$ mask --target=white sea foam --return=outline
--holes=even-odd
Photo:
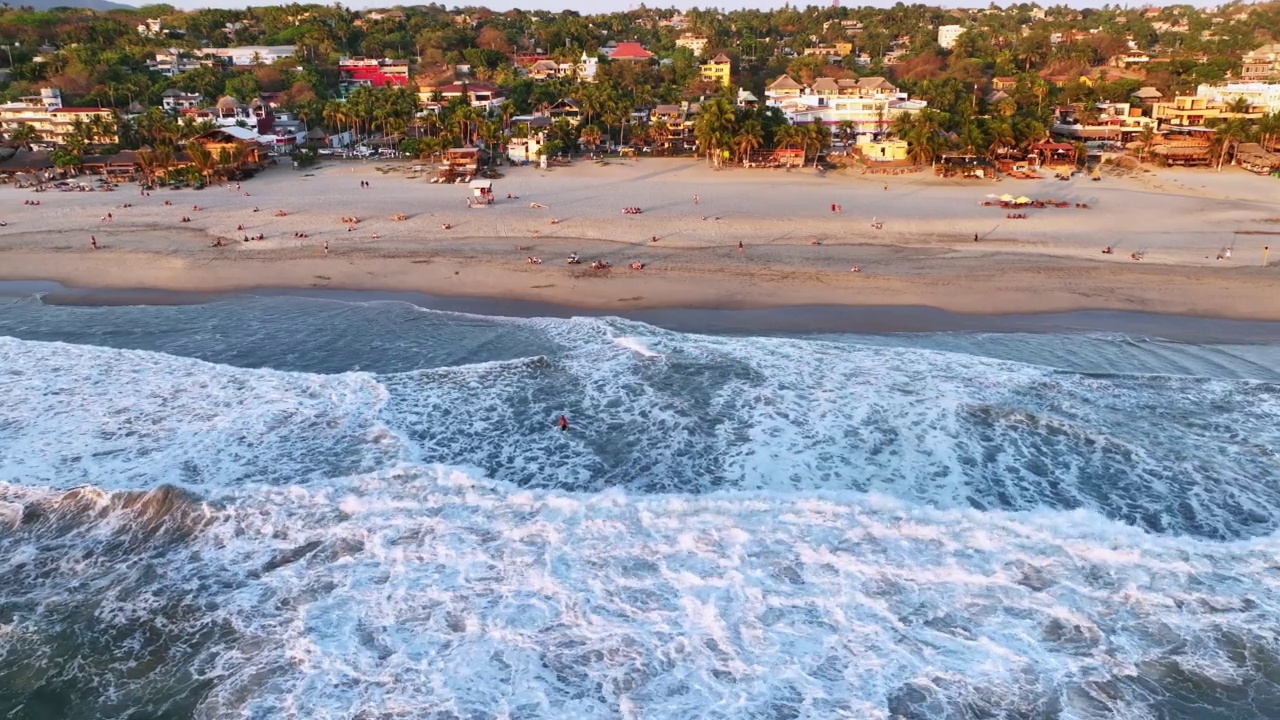
[[[386,375],[320,375],[237,369],[153,353],[0,340],[0,498],[17,524],[0,527],[4,595],[23,600],[0,631],[0,680],[20,693],[53,681],[68,661],[84,663],[94,691],[84,717],[116,717],[201,680],[196,717],[981,717],[1158,718],[1196,701],[1223,718],[1268,717],[1280,613],[1275,452],[1280,403],[1275,385],[1196,378],[1087,376],[949,353],[782,340],[677,336],[636,324],[579,319],[535,322],[566,348],[555,356]],[[635,337],[665,358],[659,363],[615,341]],[[195,491],[130,495],[168,481]],[[570,433],[555,432],[551,420],[562,411],[574,421]]]
[[[614,337],[613,342],[620,346],[645,357],[659,357],[660,353],[655,352],[648,347],[642,339],[633,337],[623,336],[623,337]]]
[[[48,583],[31,594],[99,592],[97,633],[128,626],[149,613],[164,614],[165,587],[199,591],[205,608],[186,630],[230,625],[235,636],[205,651],[215,681],[202,715],[341,717],[422,714],[541,717],[937,717],[985,702],[1012,714],[1034,716],[1052,706],[1064,717],[1152,717],[1199,678],[1219,681],[1223,698],[1259,678],[1266,657],[1275,658],[1280,599],[1276,536],[1226,543],[1156,536],[1083,512],[988,513],[921,509],[892,498],[845,493],[746,493],[645,497],[528,491],[482,480],[453,469],[404,467],[306,487],[264,488],[217,497],[217,519],[181,551],[202,558],[198,564],[166,563],[144,594],[111,592],[125,573],[103,569],[114,560],[94,553],[97,531],[63,550]],[[13,630],[26,642],[39,622],[22,622]],[[119,677],[119,693],[142,692]],[[1266,717],[1263,707],[1236,717]]]

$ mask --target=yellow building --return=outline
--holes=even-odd
[[[707,63],[700,66],[701,74],[701,78],[705,81],[712,82],[726,88],[732,84],[731,75],[731,59],[722,53],[721,53]]]
[[[908,144],[905,140],[893,139],[894,140],[870,141],[861,143],[857,146],[865,159],[874,162],[891,162],[904,161],[908,159]]]
[[[1211,103],[1208,98],[1197,96],[1178,96],[1171,101],[1153,103],[1152,116],[1163,126],[1188,127],[1203,127],[1206,122],[1217,118],[1221,115],[1223,107],[1219,104]]]
[[[845,42],[836,42],[829,45],[822,45],[806,48],[803,53],[807,56],[817,56],[838,59],[851,54],[853,50],[853,44]]]

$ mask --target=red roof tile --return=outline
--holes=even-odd
[[[623,42],[617,44],[616,48],[610,56],[613,59],[649,59],[653,57],[652,53],[648,52],[639,42]]]

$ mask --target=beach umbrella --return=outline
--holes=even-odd
[[[999,200],[1005,202],[1010,202],[1014,200],[1014,197],[1010,194],[1004,194],[999,197]]]
[[[1031,202],[1031,199],[1025,196],[1021,196],[1015,200],[1016,203],[1021,204],[1026,204]]]

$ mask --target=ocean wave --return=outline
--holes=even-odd
[[[403,462],[473,466],[489,477],[523,487],[595,492],[619,486],[633,493],[848,489],[882,493],[937,507],[1018,510],[1083,508],[1155,532],[1227,538],[1270,534],[1280,525],[1280,384],[1180,376],[1087,374],[949,352],[786,339],[690,336],[619,320],[519,321],[546,334],[558,352],[387,374],[352,372],[330,375],[237,368],[152,352],[0,338],[0,388],[11,401],[0,407],[0,481],[62,487],[92,483],[118,490],[169,484],[187,487],[302,484],[384,469]],[[563,413],[572,421],[570,433],[556,432],[552,422]],[[618,338],[643,338],[643,354]]]
[[[156,497],[154,510],[197,501],[208,519],[179,542],[102,543],[102,518],[44,537],[37,522],[0,534],[0,597],[23,599],[6,605],[0,661],[0,715],[31,718],[39,698],[64,692],[77,698],[59,717],[94,718],[170,713],[196,717],[796,717],[1177,717],[1266,718],[1274,708],[1280,587],[1277,535],[1224,543],[1146,533],[1085,511],[986,512],[921,508],[877,493],[760,491],[658,496],[532,490],[480,478],[458,468],[405,466],[302,486],[223,489],[207,498]],[[114,512],[127,519],[146,509],[120,500]],[[90,683],[94,693],[71,692],[76,683]]]

